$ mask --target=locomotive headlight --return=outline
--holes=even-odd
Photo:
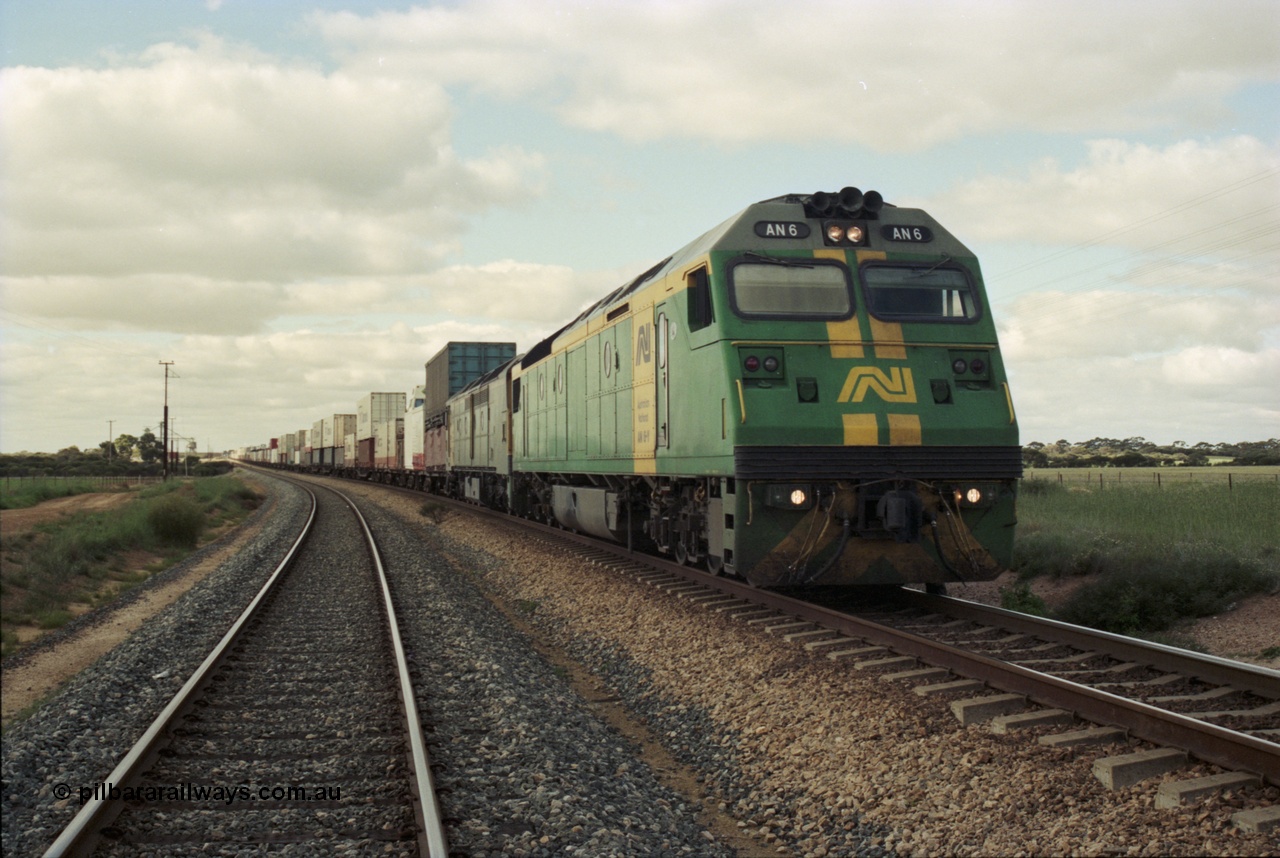
[[[779,360],[773,356],[767,356],[763,362],[763,366],[766,371],[772,373],[777,371],[779,367]]]
[[[983,496],[981,490],[975,487],[967,490],[965,494],[965,498],[968,503],[976,505],[981,502]]]
[[[768,485],[765,496],[765,505],[770,508],[784,510],[804,510],[812,508],[815,498],[814,487],[810,484],[783,483]]]
[[[864,236],[864,230],[859,226],[853,225],[848,227],[845,233],[848,240],[852,243],[857,244],[861,242]]]
[[[968,364],[966,360],[962,358],[956,358],[952,364],[952,369],[955,374],[960,375],[966,372],[968,368]]]
[[[826,234],[829,241],[836,243],[842,241],[845,237],[845,229],[841,226],[837,224],[831,224],[826,227]]]
[[[970,363],[970,369],[975,374],[981,374],[985,371],[986,367],[985,361],[980,358],[974,358]]]
[[[756,372],[760,367],[760,361],[758,357],[754,355],[752,355],[745,358],[744,365],[745,369],[749,372]]]

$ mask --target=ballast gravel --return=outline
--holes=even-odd
[[[242,550],[122,643],[72,680],[21,724],[5,729],[0,764],[4,810],[0,833],[0,853],[7,855],[41,854],[79,810],[79,791],[104,781],[122,755],[134,744],[261,587],[270,571],[280,562],[304,521],[310,505],[303,492],[286,484],[270,481],[267,502],[253,515],[266,519],[260,531]],[[141,586],[154,586],[203,559],[203,550]]]
[[[1111,793],[1092,774],[1093,759],[1141,749],[1140,745],[1119,744],[1089,749],[1050,749],[1034,741],[1050,727],[997,735],[986,725],[961,726],[949,709],[950,696],[922,699],[907,685],[810,654],[801,648],[580,559],[569,552],[458,513],[448,513],[438,526],[419,513],[422,500],[389,494],[379,502],[398,512],[411,529],[434,528],[436,540],[456,566],[496,600],[519,608],[542,639],[583,661],[659,736],[676,757],[703,772],[699,800],[722,807],[770,853],[811,856],[897,854],[1036,855],[1040,854],[1275,855],[1280,844],[1275,836],[1244,833],[1230,821],[1233,811],[1280,801],[1277,788],[1222,795],[1171,811],[1154,807],[1159,778]],[[1171,781],[1209,772],[1208,767],[1194,767],[1162,778]]]
[[[910,688],[820,657],[534,540],[458,513],[423,516],[424,499],[357,485],[352,493],[378,500],[371,522],[385,551],[414,666],[454,855],[730,855],[723,841],[700,825],[704,805],[736,819],[739,855],[1008,854],[1280,854],[1280,839],[1242,833],[1229,822],[1232,809],[1280,800],[1277,790],[1222,796],[1176,810],[1155,809],[1156,780],[1108,793],[1091,774],[1092,758],[1134,749],[1120,744],[1090,751],[1051,750],[1034,744],[1035,731],[997,736],[984,726],[960,727],[943,699],[920,700]],[[282,552],[301,512],[300,492],[273,489],[275,513],[247,553],[215,573],[3,737],[4,854],[38,854],[74,814],[76,801],[53,798],[55,784],[87,785],[102,779],[261,583],[260,559]],[[682,795],[661,784],[632,743],[599,720],[556,668],[535,652],[535,642],[583,663],[681,761],[701,774]],[[516,613],[534,641],[506,621]]]
[[[384,557],[425,723],[429,726],[428,747],[442,811],[449,823],[450,852],[457,855],[544,858],[552,856],[726,856],[732,854],[697,822],[697,811],[682,796],[661,784],[647,767],[637,764],[634,746],[592,713],[551,664],[541,657],[476,587],[475,570],[493,566],[493,559],[459,545],[442,554],[425,524],[374,508],[365,511]],[[357,489],[351,493],[382,500],[386,493]]]

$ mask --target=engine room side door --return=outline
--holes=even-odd
[[[655,450],[669,448],[671,431],[670,419],[671,343],[673,333],[668,304],[664,302],[656,308],[654,341],[655,341],[656,380],[655,401]]]

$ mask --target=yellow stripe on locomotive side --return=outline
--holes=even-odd
[[[656,429],[657,413],[656,402],[657,390],[655,364],[654,321],[652,306],[645,307],[645,312],[636,312],[632,317],[632,419],[632,444],[635,474],[656,474]]]

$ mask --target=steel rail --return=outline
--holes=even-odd
[[[1132,736],[1157,744],[1175,746],[1204,761],[1229,769],[1257,774],[1269,783],[1280,785],[1280,744],[1275,743],[1023,667],[965,651],[916,635],[767,590],[556,527],[505,514],[472,504],[432,495],[433,499],[516,528],[522,528],[583,545],[703,584],[708,588],[819,624],[850,637],[860,638],[982,682],[997,690],[1023,695],[1031,702],[1071,711],[1084,720],[1125,729]],[[1118,638],[1125,645],[1121,655],[1159,666],[1173,648]],[[1029,634],[1059,633],[1072,629],[1087,635],[1091,630],[1015,613],[1014,617]],[[1207,656],[1200,677],[1209,678],[1213,661],[1226,661]],[[1098,632],[1094,640],[1117,637]],[[946,598],[946,603],[974,604]],[[391,486],[391,490],[422,494]]]
[[[1130,735],[1157,744],[1180,748],[1201,760],[1229,769],[1257,774],[1267,782],[1280,785],[1280,745],[1203,721],[1027,668],[956,648],[924,637],[707,572],[535,522],[494,515],[495,520],[517,522],[538,531],[607,552],[622,559],[643,561],[647,566],[694,581],[725,594],[818,624],[850,637],[862,639],[984,683],[996,690],[1022,695],[1032,702],[1072,712],[1085,721],[1124,728]],[[1013,615],[1029,634],[1072,629],[1087,635],[1091,630],[1023,615]],[[1099,632],[1101,638],[1118,638],[1135,658],[1147,659],[1149,651],[1142,643]],[[1166,656],[1171,648],[1155,645],[1157,655]],[[930,597],[949,603],[961,600]],[[1226,660],[1209,658],[1208,665]]]
[[[1078,717],[1095,723],[1123,727],[1131,735],[1158,744],[1178,747],[1205,761],[1232,770],[1254,773],[1271,783],[1280,785],[1280,745],[1206,722],[1023,667],[933,641],[914,634],[765,591],[758,591],[734,581],[711,586],[833,629],[848,636],[860,638],[970,678],[980,680],[995,689],[1022,695],[1035,703],[1074,712]]]
[[[1130,661],[1134,661],[1217,685],[1228,685],[1272,699],[1280,699],[1280,672],[1260,666],[1180,649],[1153,642],[1139,641],[1120,635],[1045,618],[1038,618],[1008,610],[955,598],[903,590],[904,603],[1016,632],[1052,637],[1052,641],[1086,649],[1101,649],[1111,656]]]
[[[448,845],[443,820],[431,775],[427,753],[411,677],[387,577],[375,539],[364,517],[354,502],[343,492],[334,490],[352,509],[365,535],[372,560],[377,572],[397,670],[402,709],[411,750],[411,761],[414,774],[413,787],[418,799],[414,808],[419,824],[419,847],[422,854],[434,858],[448,858]]]
[[[306,523],[284,557],[259,591],[205,659],[104,781],[108,784],[119,784],[133,779],[153,762],[158,751],[158,741],[184,712],[198,691],[204,687],[212,670],[216,667],[293,562],[300,548],[309,535],[317,513],[318,499],[310,489],[304,489],[311,498],[311,507]],[[57,858],[68,855],[86,855],[90,853],[98,837],[98,829],[112,822],[108,816],[114,806],[118,813],[118,803],[103,796],[88,801],[44,853],[45,858]]]

